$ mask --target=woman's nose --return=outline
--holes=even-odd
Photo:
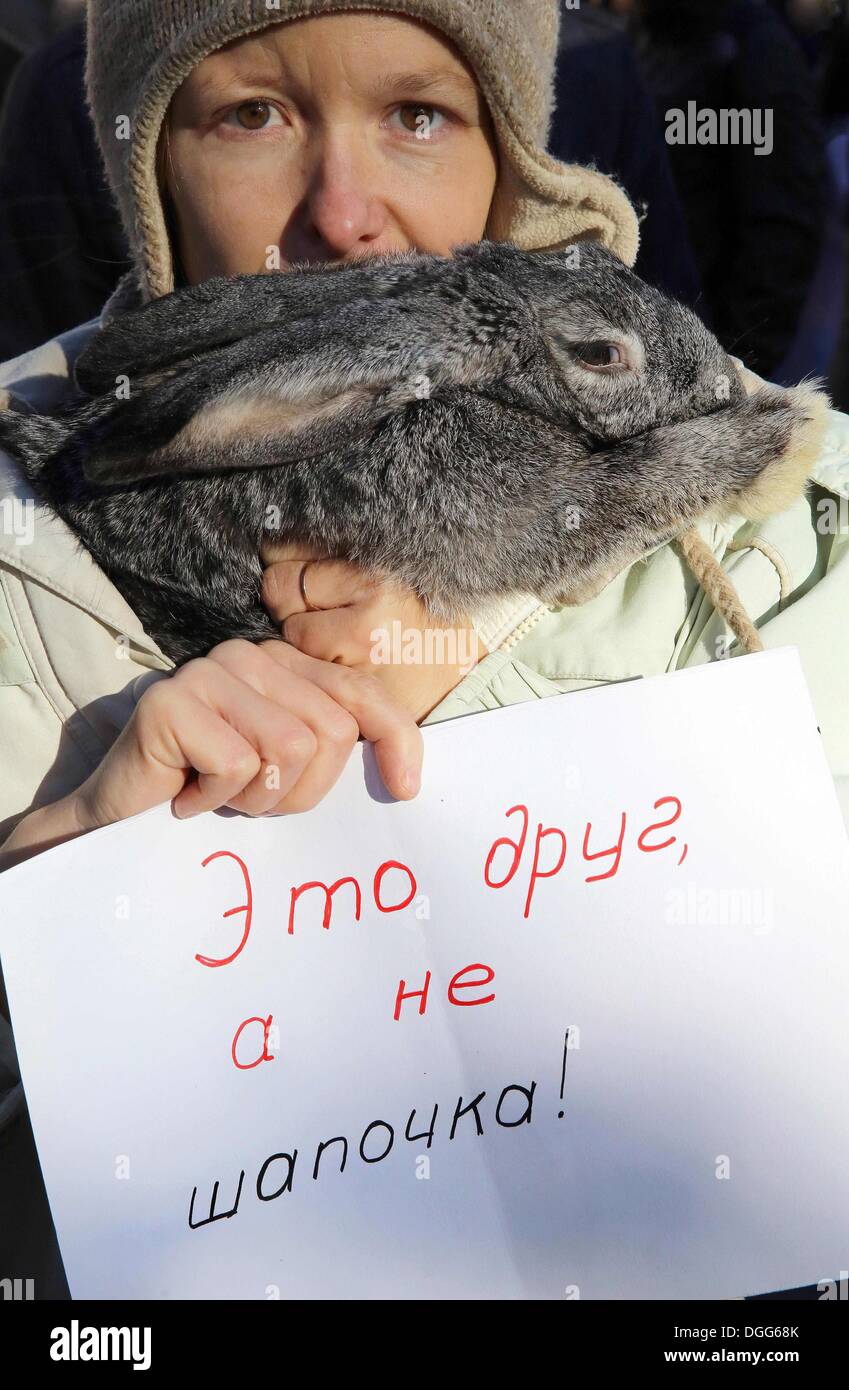
[[[306,241],[307,260],[339,259],[368,249],[384,235],[388,221],[387,211],[379,190],[376,176],[363,152],[337,141],[332,149],[319,151],[312,169],[302,208],[301,234]]]

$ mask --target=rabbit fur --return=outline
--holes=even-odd
[[[747,397],[731,359],[695,314],[643,282],[602,246],[591,241],[558,250],[524,252],[507,242],[460,246],[450,258],[410,251],[329,267],[303,266],[281,273],[214,279],[163,297],[101,326],[77,360],[75,396],[50,415],[0,412],[0,443],[16,456],[45,505],[64,520],[112,580],[166,654],[180,663],[233,636],[259,640],[280,635],[260,602],[263,542],[300,540],[416,591],[437,619],[450,621],[511,593],[535,593],[544,602],[583,602],[625,566],[710,513],[768,509],[774,492],[784,506],[803,485],[805,472],[792,464],[792,440],[812,416],[813,393],[767,388]]]

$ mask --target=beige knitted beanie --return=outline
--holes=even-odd
[[[376,11],[401,14],[426,21],[448,37],[473,68],[494,120],[501,167],[486,234],[493,240],[511,240],[524,249],[563,245],[582,238],[600,239],[631,266],[637,254],[638,219],[626,196],[610,178],[592,170],[559,162],[544,151],[552,115],[559,20],[559,0],[337,0],[88,0],[87,93],[107,171],[130,240],[144,299],[168,293],[174,286],[172,255],[156,175],[156,144],[171,97],[195,65],[211,52],[234,39],[287,20],[344,11]]]

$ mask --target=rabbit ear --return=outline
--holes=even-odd
[[[469,312],[462,298],[423,294],[412,295],[413,302],[385,300],[367,307],[360,301],[342,304],[334,311],[242,338],[232,345],[147,377],[133,388],[129,400],[115,405],[77,449],[87,478],[101,483],[127,482],[168,473],[206,472],[273,466],[349,444],[401,408],[449,386],[487,386],[515,360],[515,334],[494,331]]]
[[[274,288],[270,277],[248,276],[231,279],[212,279],[197,286],[173,292],[135,310],[120,314],[97,331],[75,361],[74,376],[79,389],[92,396],[114,390],[117,377],[128,376],[131,380],[176,364],[193,354],[231,343],[250,327],[254,330],[267,324],[274,309]]]
[[[118,376],[139,377],[178,364],[194,355],[216,349],[275,326],[284,330],[291,323],[361,299],[383,298],[414,277],[421,277],[423,264],[433,259],[410,251],[333,266],[303,266],[284,272],[216,278],[166,295],[138,309],[118,315],[96,333],[77,358],[74,374],[79,388],[91,396],[113,390]]]
[[[349,353],[337,342],[335,355],[325,347],[284,360],[270,358],[259,367],[244,368],[245,356],[263,357],[254,340],[217,355],[214,363],[196,362],[187,371],[147,382],[132,400],[113,409],[110,419],[77,444],[87,479],[102,484],[126,483],[168,474],[207,473],[281,465],[334,449],[343,449],[405,406],[431,394],[431,378],[408,359]]]
[[[83,465],[88,480],[102,484],[126,483],[171,474],[211,473],[283,465],[333,449],[348,446],[375,427],[403,401],[389,392],[381,393],[366,386],[351,386],[329,394],[319,389],[312,393],[283,392],[257,379],[256,383],[208,402],[195,411],[167,443],[149,452],[140,452],[136,444],[98,452]]]

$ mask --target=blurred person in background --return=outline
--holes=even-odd
[[[0,34],[7,38],[20,55],[45,40],[52,32],[52,14],[54,7],[52,0],[0,0]]]
[[[769,0],[804,53],[815,81],[824,134],[827,165],[827,200],[823,223],[823,244],[819,263],[790,356],[783,365],[784,379],[797,377],[804,372],[825,378],[836,407],[845,410],[849,405],[849,7],[846,0]]]
[[[131,262],[117,207],[109,190],[84,95],[85,31],[81,0],[63,0],[60,6],[44,7],[44,29],[56,26],[60,31],[47,44],[40,44],[20,62],[13,75],[0,120],[0,360],[15,357],[97,314]]]
[[[25,53],[43,41],[52,32],[50,20],[52,7],[48,0],[0,0],[0,107],[12,75]]]
[[[595,167],[619,181],[642,216],[640,249],[635,269],[638,274],[709,318],[701,293],[701,283],[689,237],[684,212],[675,186],[663,133],[650,95],[642,79],[633,45],[616,16],[602,8],[572,8],[561,0],[561,34],[557,65],[555,114],[548,146],[557,159]]]
[[[0,0],[0,37],[9,42],[19,55],[26,53],[51,37],[65,25],[80,15],[85,10],[85,0]]]
[[[11,38],[0,30],[0,105],[12,74],[20,59],[20,51]]]
[[[837,319],[832,340],[827,345],[827,383],[836,406],[843,410],[849,409],[849,5],[846,0],[781,0],[784,16],[800,36],[814,65],[819,85],[820,104],[826,132],[831,198],[827,227],[828,267],[823,276],[823,298],[830,290],[829,313]]]
[[[845,0],[767,0],[773,9],[780,15],[806,55],[812,67],[820,69],[826,60],[829,47],[828,37],[833,25],[839,20],[841,12],[845,7]]]
[[[828,195],[828,174],[814,78],[800,47],[779,15],[763,0],[617,0],[616,11],[629,13],[629,31],[634,37],[642,73],[665,129],[668,111],[687,111],[691,101],[697,111],[751,110],[773,113],[772,149],[761,155],[754,144],[668,144],[672,170],[684,206],[712,326],[723,343],[763,374],[784,382],[794,377],[786,368],[819,265]]]

